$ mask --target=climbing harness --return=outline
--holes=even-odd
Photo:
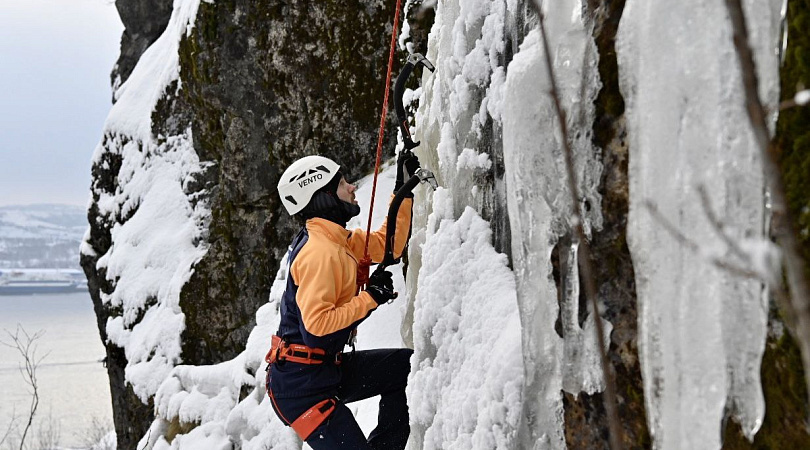
[[[265,361],[270,365],[276,362],[283,363],[288,361],[291,362],[310,365],[315,364],[331,363],[338,366],[341,362],[343,353],[339,352],[331,356],[322,349],[309,347],[302,344],[292,344],[288,343],[275,334],[272,338],[272,343],[271,348],[265,357]]]
[[[332,355],[327,354],[323,349],[313,348],[300,344],[292,344],[288,343],[278,336],[274,334],[270,351],[265,355],[265,360],[268,364],[267,368],[268,374],[266,389],[274,407],[288,424],[304,442],[329,416],[335,408],[336,404],[335,399],[327,399],[320,402],[308,409],[296,419],[291,422],[281,415],[269,382],[269,374],[272,364],[283,364],[288,362],[311,365],[329,363],[340,365],[342,358],[342,352]]]
[[[288,362],[311,365],[329,363],[340,365],[342,358],[342,352],[332,355],[327,354],[323,349],[313,348],[300,344],[292,344],[288,343],[278,336],[274,334],[270,351],[265,355],[265,360],[268,364],[267,369],[268,373],[266,389],[275,409],[284,420],[296,433],[304,441],[325,421],[334,410],[336,405],[336,400],[331,398],[319,402],[301,414],[298,418],[291,422],[281,414],[271,388],[269,374],[272,364],[283,364]]]

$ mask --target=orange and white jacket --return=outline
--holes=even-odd
[[[356,280],[359,261],[363,258],[366,234],[362,229],[348,230],[340,225],[321,218],[308,219],[304,229],[294,241],[290,256],[290,268],[287,287],[282,304],[280,333],[288,342],[301,343],[333,353],[340,351],[348,340],[349,333],[378,306],[368,292],[357,292]],[[400,257],[410,234],[413,199],[405,198],[399,208],[393,250],[395,257]],[[371,233],[367,250],[373,262],[380,262],[384,256],[387,219],[379,229]]]

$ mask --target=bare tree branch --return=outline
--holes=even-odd
[[[794,98],[783,101],[779,104],[779,111],[789,109],[794,107],[807,105],[810,101],[810,90],[802,90],[795,94]]]
[[[568,186],[572,201],[572,223],[579,241],[581,256],[578,261],[583,275],[586,295],[592,306],[597,340],[599,348],[601,367],[605,381],[605,405],[609,426],[609,441],[611,449],[616,450],[621,449],[622,433],[618,417],[615,387],[615,379],[606,354],[607,348],[604,336],[604,329],[597,297],[597,290],[591,263],[591,253],[587,238],[584,231],[580,198],[577,186],[573,160],[573,153],[570,143],[566,121],[566,116],[560,101],[560,95],[557,87],[548,39],[545,27],[545,17],[540,4],[533,0],[529,2],[536,11],[539,21],[539,29],[541,33],[547,71],[551,87],[551,95],[558,118],[564,150]]]
[[[783,252],[790,297],[791,311],[786,311],[795,317],[797,338],[801,351],[806,384],[810,387],[810,293],[805,276],[805,263],[801,254],[794,221],[786,205],[785,187],[778,166],[778,150],[772,141],[766,118],[766,113],[758,94],[758,82],[753,54],[750,47],[744,12],[740,0],[725,0],[730,17],[733,31],[733,40],[739,59],[746,102],[746,110],[751,123],[756,142],[760,150],[770,193],[771,193],[774,214],[778,216],[774,223],[774,233],[777,243]],[[810,388],[807,393],[810,401]]]
[[[16,407],[12,404],[12,411],[10,421],[8,426],[6,430],[0,439],[0,445],[2,445],[7,439],[11,433],[15,428],[16,423],[18,419],[16,415]]]
[[[705,185],[701,184],[697,189],[700,197],[704,212],[712,225],[715,231],[726,244],[731,252],[745,262],[750,263],[750,255],[744,252],[734,240],[726,233],[724,224],[720,220],[713,209]]]
[[[747,279],[751,279],[767,283],[764,275],[754,270],[735,265],[716,256],[708,255],[701,251],[701,246],[697,243],[686,236],[660,212],[655,204],[648,199],[644,204],[654,219],[670,234],[682,245],[693,253],[703,256],[705,260],[717,267],[736,276]]]
[[[39,387],[36,372],[41,362],[47,354],[37,358],[37,347],[36,342],[44,333],[43,329],[31,335],[19,324],[14,334],[6,330],[6,332],[11,341],[7,342],[0,341],[0,344],[15,349],[19,353],[23,360],[19,368],[20,372],[30,389],[31,399],[26,424],[22,432],[19,449],[23,450],[25,445],[26,438],[31,427],[39,405]]]

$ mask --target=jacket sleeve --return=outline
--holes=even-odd
[[[309,333],[320,337],[338,331],[367,316],[369,312],[379,306],[367,292],[362,292],[341,306],[337,306],[340,266],[340,261],[329,257],[327,252],[309,249],[305,246],[294,262],[291,268],[291,274],[298,287],[296,301],[301,313],[303,325]]]
[[[400,205],[397,215],[396,222],[396,234],[394,238],[394,246],[393,253],[395,258],[400,257],[404,249],[410,234],[412,214],[413,198],[405,198]],[[378,263],[383,260],[385,249],[385,238],[387,230],[387,214],[386,218],[379,229],[371,233],[369,240],[369,253],[374,263]],[[360,229],[356,229],[352,233],[349,239],[349,245],[358,261],[364,256],[365,238],[366,234],[364,230]]]

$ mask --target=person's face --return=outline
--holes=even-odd
[[[355,198],[355,192],[357,188],[356,186],[347,182],[343,176],[341,179],[337,189],[337,196],[343,201],[357,205],[358,203]]]

